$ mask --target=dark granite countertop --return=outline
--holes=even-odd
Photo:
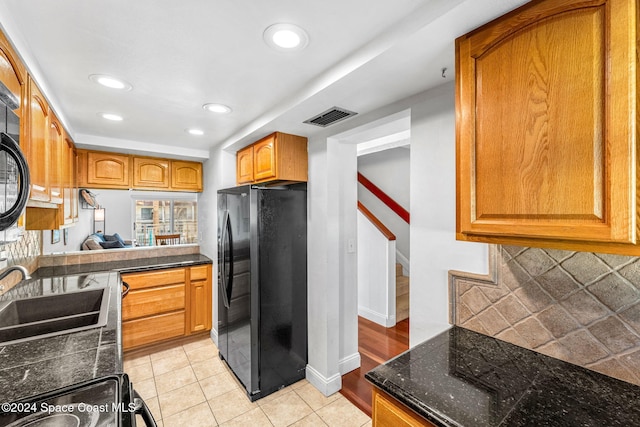
[[[123,372],[121,326],[121,294],[122,290],[120,273],[148,271],[213,263],[205,256],[196,254],[89,264],[63,265],[38,269],[29,280],[22,281],[0,297],[0,302],[51,294],[109,287],[110,300],[107,324],[101,327],[18,343],[4,345],[0,342],[0,403],[25,399],[32,396],[91,379]]]
[[[48,277],[35,277],[20,283],[0,297],[4,301],[53,294],[108,287],[110,301],[106,326],[76,332],[11,344],[0,344],[0,403],[15,401],[83,381],[122,372],[121,321],[121,281],[118,272],[101,272],[81,275]]]
[[[367,373],[365,377],[377,387],[395,398],[438,426],[484,427],[489,426],[547,426],[551,427],[590,426],[625,427],[640,426],[640,387],[489,337],[458,327],[453,327],[441,334],[413,348]]]
[[[182,255],[123,260],[107,262],[64,265],[40,268],[36,272],[34,277],[40,276],[46,277],[102,271],[116,271],[122,273],[139,272],[171,268],[207,264],[211,264],[212,260],[204,255],[198,254],[190,254],[186,255]]]

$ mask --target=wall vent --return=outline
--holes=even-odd
[[[322,127],[326,127],[348,118],[357,114],[359,114],[342,108],[337,107],[333,107],[311,118],[304,121],[303,123],[311,124]]]

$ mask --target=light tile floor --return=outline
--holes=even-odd
[[[256,427],[311,426],[352,427],[371,426],[371,419],[339,393],[326,397],[308,382],[303,380],[252,403],[233,375],[218,357],[218,350],[209,337],[205,337],[152,352],[130,354],[124,356],[124,367],[136,389],[146,402],[161,427],[187,426],[192,427],[227,426]]]

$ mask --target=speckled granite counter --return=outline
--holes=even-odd
[[[0,297],[0,302],[50,294],[70,292],[109,287],[110,300],[107,324],[102,327],[19,343],[4,345],[0,342],[0,403],[15,401],[90,379],[123,372],[121,332],[121,272],[137,272],[212,263],[211,259],[201,255],[174,256],[89,264],[63,265],[37,269],[30,280],[23,281]]]
[[[484,427],[489,426],[547,426],[551,427],[590,426],[625,427],[640,426],[640,387],[489,337],[458,327],[453,328],[413,348],[367,373],[365,377],[377,387],[395,398],[438,426]]]

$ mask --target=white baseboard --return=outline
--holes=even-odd
[[[358,315],[387,328],[396,325],[396,315],[391,316],[387,316],[383,314],[376,312],[364,307],[358,306]]]
[[[216,346],[218,347],[218,334],[216,330],[212,328],[210,334],[210,336]]]
[[[330,377],[329,378],[325,377],[316,370],[309,365],[306,365],[306,379],[324,395],[329,396],[337,392],[341,389],[342,385],[341,379],[341,375],[338,373]]]
[[[339,370],[341,375],[345,375],[345,374],[354,370],[360,367],[361,363],[361,358],[359,352],[353,354],[342,359],[339,363]]]
[[[402,265],[403,269],[403,275],[410,276],[410,262],[408,258],[407,258],[401,253],[396,249],[396,262],[400,263]]]

